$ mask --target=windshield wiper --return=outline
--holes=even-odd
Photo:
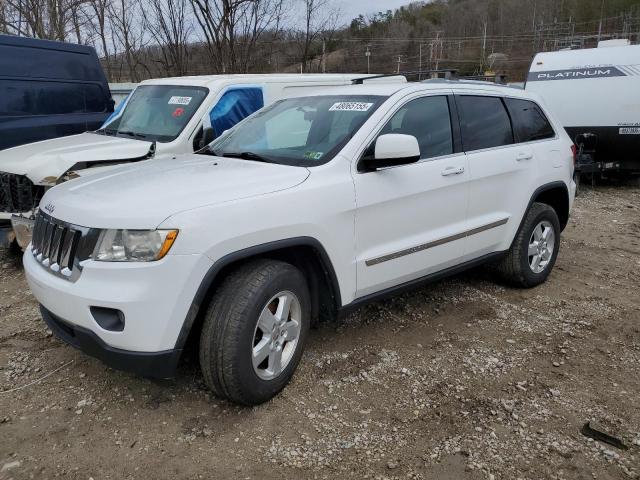
[[[95,133],[100,134],[110,135],[114,136],[117,134],[117,130],[105,128],[102,128],[97,130],[96,129]]]
[[[236,153],[226,152],[221,155],[224,157],[234,158],[238,158],[248,160],[270,163],[276,163],[272,160],[252,152],[244,152]]]
[[[146,135],[130,131],[119,131],[116,133],[133,137],[143,138],[146,138]]]

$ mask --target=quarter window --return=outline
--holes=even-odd
[[[453,146],[451,122],[448,102],[446,96],[432,96],[421,98],[411,101],[402,107],[389,121],[381,131],[381,135],[391,133],[412,135],[417,138],[422,159],[431,158],[453,153]]]
[[[514,143],[513,133],[509,116],[501,99],[497,97],[483,96],[470,96],[465,95],[456,97],[462,115],[461,122],[463,143],[465,151],[471,151],[512,144]]]
[[[519,142],[527,142],[555,137],[555,133],[550,123],[538,105],[531,101],[511,98],[506,98],[505,101],[513,122],[514,132]]]

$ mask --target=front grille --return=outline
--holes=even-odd
[[[44,187],[40,186],[35,186],[31,180],[23,175],[18,175],[4,172],[0,172],[0,212],[22,213],[31,211],[38,203],[44,191]]]
[[[35,258],[41,265],[57,275],[70,280],[75,281],[78,277],[82,268],[81,262],[89,258],[98,235],[96,230],[67,223],[54,218],[40,211],[37,215],[32,237],[31,251]]]

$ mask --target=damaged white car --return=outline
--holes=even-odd
[[[290,75],[223,75],[153,79],[142,82],[118,108],[99,130],[82,134],[38,142],[0,151],[0,245],[10,245],[15,240],[22,250],[29,244],[33,228],[35,211],[46,189],[73,178],[93,174],[119,164],[197,151],[207,145],[223,132],[262,107],[285,97],[313,91],[317,87],[347,84],[364,75],[332,74]],[[404,76],[385,81],[405,81]]]

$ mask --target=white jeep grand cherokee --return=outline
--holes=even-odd
[[[498,263],[498,271],[515,286],[532,287],[546,280],[554,264],[575,193],[573,144],[555,118],[525,91],[476,82],[431,81],[417,84],[357,85],[328,89],[306,97],[285,99],[259,111],[210,144],[209,153],[141,162],[53,187],[42,199],[33,239],[23,258],[27,277],[47,324],[61,339],[116,368],[156,377],[171,377],[188,338],[199,339],[200,363],[205,380],[216,394],[243,404],[257,404],[271,398],[289,382],[300,360],[310,324],[320,318],[332,317],[371,300],[490,261]]]

